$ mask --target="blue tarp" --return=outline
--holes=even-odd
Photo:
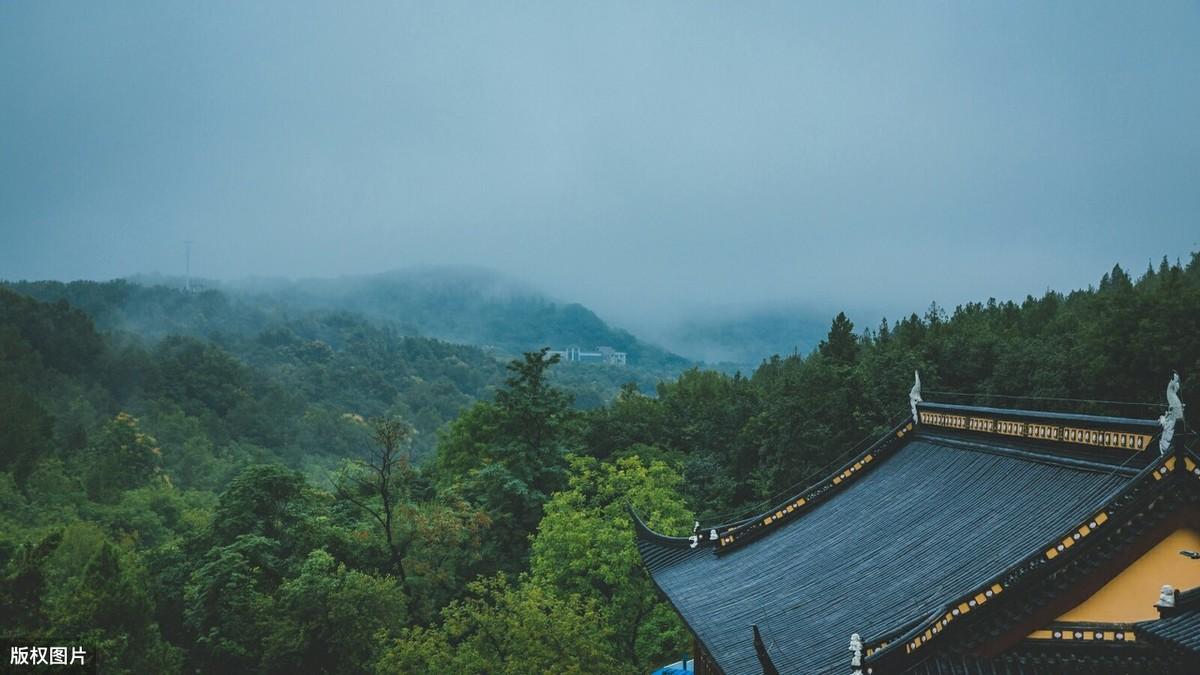
[[[684,661],[678,661],[672,664],[663,667],[652,672],[651,675],[693,675],[694,672],[692,659]]]

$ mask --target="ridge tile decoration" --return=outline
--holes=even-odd
[[[1035,631],[1028,635],[1026,639],[1033,640],[1110,642],[1136,642],[1137,638],[1133,625],[1128,624],[1109,624],[1060,622],[1052,624],[1047,628]]]
[[[925,630],[908,641],[905,645],[905,653],[911,654],[943,630],[948,624],[987,602],[1005,590],[1004,582],[995,582],[973,594],[964,597],[955,605],[949,607],[945,614],[926,626]],[[1109,511],[1101,511],[1086,522],[1078,526],[1053,546],[1045,550],[1043,555],[1046,561],[1052,560],[1110,520]],[[868,656],[884,648],[886,643],[871,646],[867,651]],[[1132,641],[1132,630],[1124,631]],[[1053,637],[1057,639],[1064,639],[1061,634]],[[1114,638],[1114,640],[1124,640],[1125,638]],[[1032,634],[1030,638],[1038,637]],[[1155,478],[1159,477],[1156,471]]]
[[[1166,477],[1169,473],[1175,471],[1177,464],[1177,457],[1172,456],[1160,467],[1154,471],[1153,476],[1155,480],[1160,480]]]
[[[922,646],[940,632],[953,621],[986,603],[1004,591],[1003,583],[996,582],[972,595],[964,597],[957,605],[951,607],[921,633],[910,640],[905,644],[905,653],[911,653]],[[868,649],[867,654],[871,655],[887,646],[887,641]]]
[[[1118,431],[1075,427],[1071,426],[961,415],[930,411],[920,411],[920,422],[924,425],[1033,439],[1129,450],[1140,452],[1149,446],[1153,435]]]
[[[1176,457],[1172,456],[1157,469],[1155,471],[1153,475],[1155,480],[1160,480],[1166,477],[1170,473],[1175,471],[1180,466]],[[1195,478],[1200,479],[1200,465],[1189,456],[1184,454],[1182,467],[1185,473]]]
[[[744,525],[726,530],[719,538],[715,549],[719,551],[733,545],[741,538],[747,535],[777,524],[795,514],[816,499],[856,477],[866,466],[876,460],[876,455],[887,448],[878,447],[870,451],[827,481],[788,503],[777,508],[774,512],[766,514],[748,526]],[[901,439],[913,430],[913,423],[910,421],[886,438],[890,441]]]
[[[1047,560],[1053,559],[1099,527],[1108,521],[1109,517],[1107,511],[1102,511],[1094,516],[1091,520],[1080,526],[1075,530],[1063,538],[1055,545],[1047,549],[1044,555]]]

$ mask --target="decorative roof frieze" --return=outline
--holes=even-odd
[[[1004,592],[1019,588],[1021,598],[1029,594],[1029,580],[1043,579],[1064,564],[1078,565],[1082,559],[1071,550],[1099,531],[1111,528],[1114,522],[1135,523],[1144,518],[1145,505],[1154,502],[1156,496],[1177,495],[1181,498],[1198,494],[1196,490],[1174,491],[1163,483],[1165,479],[1178,476],[1176,480],[1200,480],[1200,464],[1191,453],[1180,451],[1158,460],[1143,470],[1140,477],[1123,488],[1090,518],[1072,527],[1038,553],[1020,561],[1001,574],[945,607],[945,612],[903,633],[868,643],[866,650],[868,661],[877,662],[882,658],[892,662],[900,648],[903,658],[921,658],[918,653],[954,623]],[[1048,634],[1030,635],[1031,639],[1045,639],[1068,640],[1089,638],[1074,638],[1075,629],[1068,635],[1055,635],[1052,629]],[[1157,519],[1165,512],[1162,508],[1149,510]],[[1131,629],[1121,639],[1132,641],[1135,637]],[[1115,632],[1111,637],[1116,642]]]
[[[928,426],[1037,440],[1129,450],[1139,452],[1149,447],[1154,434],[1137,431],[1086,427],[1074,425],[1015,419],[1008,419],[987,415],[958,414],[933,410],[920,410],[919,415],[920,423]]]

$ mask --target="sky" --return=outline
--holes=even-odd
[[[927,307],[1085,287],[1118,262],[1139,272],[1164,255],[1185,260],[1200,247],[1200,2],[857,3],[598,2],[66,2],[13,0],[0,4],[0,279],[104,279],[139,273],[183,274],[185,240],[192,240],[192,273],[221,280],[252,276],[320,277],[377,272],[413,265],[479,265],[503,271],[634,327],[716,306],[726,311],[777,304],[898,316]]]

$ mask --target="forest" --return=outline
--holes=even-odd
[[[506,355],[409,333],[394,323],[354,311],[245,302],[215,289],[198,293],[126,282],[8,283],[0,288],[0,637],[7,644],[84,645],[104,673],[244,672],[399,673],[641,673],[678,659],[689,649],[684,628],[641,570],[627,506],[660,532],[687,535],[695,519],[707,525],[736,519],[804,486],[907,414],[907,392],[919,370],[927,400],[1158,417],[1172,370],[1183,378],[1183,401],[1195,411],[1200,389],[1200,253],[1183,262],[1163,261],[1134,276],[1117,266],[1087,289],[925,311],[863,329],[839,313],[810,353],[773,356],[747,374],[692,367],[648,385],[644,372],[568,369],[544,349]]]

